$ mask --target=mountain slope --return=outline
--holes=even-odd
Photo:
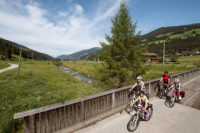
[[[65,59],[76,59],[74,60],[79,59],[84,56],[89,55],[98,51],[102,49],[98,47],[95,47],[90,49],[84,50],[82,50],[69,55],[64,56],[66,55],[61,55],[56,58]]]
[[[65,57],[69,56],[64,54],[62,55],[61,55],[55,58],[64,59],[65,59]]]
[[[42,53],[36,51],[24,46],[8,40],[1,38],[0,39],[0,50],[1,54],[4,54],[4,56],[7,56],[8,52],[10,55],[11,53],[14,54],[19,55],[20,51],[20,47],[22,47],[22,57],[28,58],[32,57],[32,52],[33,54],[33,58],[36,59],[40,58],[41,59],[46,60],[53,59],[53,57],[49,55]]]
[[[141,35],[141,40],[139,42],[142,46],[153,43],[159,44],[157,43],[164,41],[162,40],[168,39],[168,41],[175,38],[180,38],[185,39],[190,36],[194,33],[195,34],[200,34],[200,23],[195,24],[185,25],[178,26],[162,27],[148,33],[144,35]]]
[[[148,46],[148,48],[147,52],[158,53],[156,54],[162,55],[164,39],[165,41],[165,51],[167,55],[173,55],[176,53],[194,53],[194,52],[199,50],[200,48],[200,23],[196,24],[186,25],[178,26],[166,27],[162,27],[140,37],[141,39],[138,43],[142,46]]]

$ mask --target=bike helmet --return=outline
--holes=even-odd
[[[142,76],[138,76],[137,79],[142,79]]]
[[[144,94],[146,92],[143,90],[139,90],[141,91],[139,92]]]
[[[168,74],[168,71],[165,71],[164,74]]]
[[[175,82],[179,82],[179,79],[175,79]]]

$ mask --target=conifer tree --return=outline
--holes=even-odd
[[[100,81],[108,85],[110,85],[110,87],[122,87],[127,79],[133,79],[137,76],[145,73],[146,67],[141,67],[141,63],[146,61],[146,58],[141,55],[142,52],[146,52],[146,48],[141,48],[138,44],[140,32],[136,33],[136,27],[137,23],[136,21],[133,25],[132,17],[130,16],[130,12],[126,5],[126,3],[124,0],[120,2],[120,7],[117,13],[111,20],[112,25],[111,30],[112,36],[106,35],[105,39],[106,39],[108,43],[102,42],[100,42],[101,45],[103,49],[101,53],[101,57],[105,62],[106,63],[101,66],[103,67],[98,68],[97,71],[99,73],[100,77]]]

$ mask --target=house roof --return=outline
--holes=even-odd
[[[152,53],[140,53],[144,56],[158,56],[158,54]]]

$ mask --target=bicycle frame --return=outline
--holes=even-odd
[[[175,99],[173,100],[178,100],[176,93],[175,95],[174,93],[172,97]]]
[[[136,109],[135,113],[137,117],[138,120],[138,117],[142,117],[144,120],[144,111],[143,113],[142,108],[137,108],[137,111]]]

